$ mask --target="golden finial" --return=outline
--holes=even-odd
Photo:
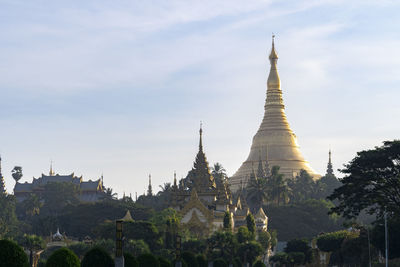
[[[52,167],[53,162],[51,159],[50,167],[49,176],[54,176],[55,174],[53,170],[53,165]]]
[[[174,173],[174,186],[177,186],[176,171],[175,170]]]
[[[270,56],[269,55],[270,60],[278,59],[278,56],[275,49],[274,43],[276,35],[273,32],[272,34],[272,47],[271,51]]]
[[[202,121],[200,121],[200,128],[199,132],[200,136],[199,146],[199,150],[201,151],[203,150],[202,141],[202,132],[203,134],[202,125]]]

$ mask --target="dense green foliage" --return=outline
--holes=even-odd
[[[330,233],[328,233],[318,236],[317,241],[318,248],[323,251],[332,252],[330,259],[330,265],[341,265],[345,264],[361,266],[368,266],[369,257],[377,259],[377,252],[373,245],[369,241],[369,234],[365,228],[362,227],[352,231],[341,231]]]
[[[213,259],[218,258],[229,258],[233,257],[235,250],[236,246],[236,241],[234,236],[232,232],[226,231],[215,231],[208,239],[208,249],[210,250]]]
[[[146,254],[150,253],[150,249],[147,243],[143,240],[135,240],[131,239],[126,242],[125,243],[125,250],[137,257],[138,256],[142,254]]]
[[[208,263],[206,257],[202,254],[200,254],[196,256],[196,259],[199,267],[207,267],[208,265]]]
[[[80,192],[78,186],[72,183],[53,182],[49,182],[44,186],[44,190],[42,196],[43,202],[44,200],[43,210],[52,215],[57,216],[64,207],[68,205],[77,205],[79,202],[79,196]]]
[[[288,241],[284,250],[288,254],[288,258],[289,262],[292,262],[297,264],[301,264],[310,263],[312,260],[312,252],[311,248],[307,239],[295,239]]]
[[[37,251],[43,248],[45,248],[45,243],[41,236],[31,235],[24,234],[23,239],[23,246],[27,249],[28,249],[30,253],[29,256],[29,261],[30,265],[32,265],[33,259],[33,255],[34,251]]]
[[[10,237],[14,234],[15,234],[17,223],[17,219],[15,213],[15,201],[16,203],[14,196],[1,193],[0,194],[0,239],[8,237]]]
[[[184,251],[181,256],[184,261],[189,265],[187,266],[199,267],[196,257],[194,253],[189,251]]]
[[[219,259],[214,260],[213,265],[215,267],[228,267],[228,263],[222,258],[217,258]]]
[[[339,219],[332,215],[327,215],[333,205],[330,201],[310,199],[304,202],[278,207],[274,205],[269,205],[264,208],[268,213],[268,218],[274,218],[269,221],[269,229],[275,229],[279,234],[279,241],[287,241],[296,238],[311,238],[322,232],[331,232],[343,229],[342,224],[343,220]]]
[[[150,267],[148,266],[155,267],[160,267],[159,261],[157,259],[154,255],[150,254],[141,254],[137,259],[139,263],[139,267]]]
[[[80,263],[78,257],[70,250],[66,248],[60,248],[51,254],[46,263],[46,267],[80,267]]]
[[[237,236],[237,240],[239,243],[243,243],[251,241],[253,239],[253,235],[249,232],[248,228],[244,226],[240,226],[242,227],[239,227],[236,236]]]
[[[148,221],[136,221],[132,222],[124,222],[124,235],[126,239],[131,240],[129,239],[140,240],[146,240],[146,242],[150,248],[150,250],[154,250],[160,248],[163,242],[161,235],[155,225]],[[109,223],[104,223],[98,226],[95,231],[96,237],[101,238],[109,239],[110,238],[114,238],[115,228],[115,223],[111,222],[107,222]]]
[[[7,240],[0,240],[0,267],[28,267],[29,265],[27,256],[21,247],[19,246],[15,243],[11,241]]]
[[[284,252],[279,252],[269,258],[269,261],[270,263],[279,264],[278,266],[283,266],[288,263],[288,254]]]
[[[183,241],[182,247],[183,251],[190,251],[194,253],[201,253],[205,252],[206,248],[207,248],[207,244],[205,239],[191,239],[184,242]]]
[[[256,228],[254,217],[250,212],[246,217],[246,222],[247,228],[251,235],[254,236],[255,236]]]
[[[247,262],[251,264],[252,263],[256,260],[257,257],[261,255],[263,251],[262,247],[258,242],[254,241],[250,241],[250,242],[239,245],[237,253],[240,258],[241,258],[242,262]]]
[[[382,214],[385,210],[391,214],[400,214],[400,140],[393,141],[385,141],[383,145],[374,149],[358,152],[356,157],[340,171],[346,175],[341,181],[343,185],[335,190],[329,199],[338,201],[338,205],[332,208],[332,212],[340,213],[347,217],[357,216],[362,210],[366,210],[371,214]]]
[[[170,261],[169,261],[166,259],[162,257],[158,257],[158,262],[159,260],[160,267],[171,267],[171,265]]]
[[[351,238],[351,237],[355,235],[346,230],[342,230],[342,231],[333,232],[320,235],[317,239],[317,245],[320,250],[327,252],[332,252],[341,248],[341,246],[345,239]]]
[[[114,261],[108,253],[107,251],[106,251],[102,248],[98,247],[94,247],[87,252],[84,257],[81,264],[82,267],[90,267],[94,266],[101,267],[114,267]]]
[[[227,211],[226,211],[224,215],[223,224],[223,228],[226,230],[231,230],[232,228],[232,220],[231,213]]]
[[[266,267],[264,263],[261,261],[260,260],[256,261],[253,265],[253,267]]]
[[[388,229],[389,237],[388,235],[389,251],[389,258],[392,259],[396,258],[400,258],[400,215],[394,216],[388,220]],[[384,224],[383,219],[379,219],[381,220],[376,221],[373,228],[371,232],[372,240],[373,245],[380,250],[382,254],[384,254],[385,248]]]
[[[132,254],[125,252],[124,253],[124,261],[125,267],[138,267],[139,265],[138,261],[136,259]]]

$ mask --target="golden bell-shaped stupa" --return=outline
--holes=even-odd
[[[269,58],[271,66],[267,82],[267,94],[264,108],[265,110],[264,116],[260,126],[253,140],[249,156],[233,176],[229,180],[232,192],[240,188],[241,184],[246,185],[250,176],[254,171],[254,166],[258,165],[260,161],[264,162],[264,166],[279,166],[281,172],[287,180],[295,177],[299,174],[301,169],[305,170],[315,179],[322,177],[315,172],[304,158],[301,153],[298,145],[296,136],[290,127],[285,114],[279,75],[277,69],[277,64],[278,56],[275,49],[273,35],[272,48]]]

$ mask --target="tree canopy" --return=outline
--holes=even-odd
[[[358,152],[356,157],[340,171],[346,175],[341,181],[343,185],[336,189],[328,198],[331,200],[338,200],[338,205],[331,210],[347,217],[354,217],[364,210],[371,214],[377,213],[382,214],[385,210],[390,213],[400,214],[400,140],[393,141],[385,141],[381,147],[376,147],[373,149]]]
[[[77,256],[70,250],[66,248],[60,248],[51,254],[46,263],[46,267],[80,267],[80,262]]]
[[[87,252],[84,257],[81,264],[81,267],[90,267],[94,266],[99,267],[114,267],[114,261],[108,253],[102,248],[98,247],[94,247]]]
[[[0,240],[0,267],[28,267],[29,265],[27,256],[21,247],[19,246],[15,243],[11,241],[7,240]]]

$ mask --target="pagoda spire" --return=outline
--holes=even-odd
[[[257,173],[257,178],[261,178],[265,177],[265,174],[262,162],[261,156],[261,152],[259,152],[259,159]]]
[[[51,159],[50,167],[49,176],[54,176],[55,174],[54,170],[53,172],[53,168],[52,164],[53,166],[53,162]]]
[[[285,179],[292,179],[296,177],[293,175],[303,169],[307,171],[315,180],[322,177],[312,169],[301,153],[296,136],[290,127],[285,112],[285,107],[282,94],[281,83],[277,68],[278,56],[275,45],[275,35],[272,35],[272,46],[268,58],[269,58],[270,66],[267,82],[266,98],[264,108],[264,116],[258,130],[253,139],[249,155],[229,181],[232,190],[235,191],[239,189],[241,179],[251,176],[254,171],[251,166],[259,162],[260,152],[262,160],[267,159],[269,166],[278,166]],[[269,172],[266,168],[264,172]]]
[[[194,162],[192,170],[190,170],[186,178],[189,182],[189,187],[195,186],[198,192],[201,192],[217,188],[216,187],[215,178],[211,175],[210,169],[207,161],[206,156],[203,150],[202,137],[203,132],[202,128],[202,124],[201,122],[199,133],[200,134],[199,149]]]
[[[177,184],[176,171],[174,171],[174,180],[173,187],[176,188],[177,188]]]
[[[4,178],[2,174],[1,161],[1,155],[0,157],[0,194],[6,194],[6,190]]]
[[[199,151],[203,152],[201,151],[203,151],[202,136],[203,131],[202,128],[202,123],[200,120],[200,128],[199,133],[200,137],[199,142]]]
[[[149,174],[149,183],[147,193],[148,196],[152,196],[153,194],[152,189],[151,178],[151,174]]]
[[[329,157],[328,161],[327,168],[326,176],[329,176],[334,177],[333,167],[331,159],[331,149],[329,149]]]
[[[275,35],[272,35],[272,46],[271,51],[269,56],[270,66],[270,70],[269,75],[267,81],[267,96],[266,100],[265,109],[266,110],[272,106],[274,107],[277,105],[283,109],[284,109],[282,94],[281,87],[280,78],[278,73],[277,66],[278,56],[276,51],[275,48],[274,39],[275,41]]]

